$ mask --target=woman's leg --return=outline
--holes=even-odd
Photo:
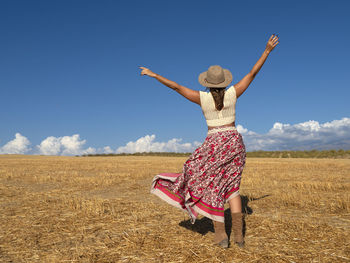
[[[228,201],[229,203],[230,208],[231,212],[231,213],[235,213],[242,212],[241,198],[240,195],[236,195],[238,196],[234,197]]]
[[[214,243],[215,243],[224,248],[228,248],[228,237],[225,230],[225,223],[212,220],[214,228]]]
[[[243,216],[242,210],[241,199],[240,195],[236,195],[238,196],[234,197],[228,201],[230,206],[232,221],[232,230],[234,238],[234,242],[240,247],[244,247],[243,228]]]

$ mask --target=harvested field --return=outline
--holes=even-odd
[[[299,159],[248,158],[242,179],[241,192],[244,209],[247,214],[245,232],[246,248],[242,249],[233,246],[226,250],[212,245],[213,231],[212,222],[203,216],[192,226],[187,215],[150,194],[150,186],[153,176],[161,172],[181,172],[185,157],[129,156],[97,157],[70,157],[15,155],[0,155],[0,262],[7,262],[350,262],[350,159]],[[229,210],[227,205],[226,215],[229,221]]]

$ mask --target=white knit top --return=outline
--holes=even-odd
[[[236,92],[234,86],[232,86],[225,91],[224,100],[224,106],[219,112],[216,108],[214,99],[211,93],[209,92],[200,91],[200,101],[202,110],[206,120],[208,126],[219,126],[229,124],[235,121],[235,114],[236,96]]]

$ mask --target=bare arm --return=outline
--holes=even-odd
[[[274,33],[270,38],[263,53],[259,59],[248,74],[244,77],[243,76],[242,80],[235,84],[234,85],[236,92],[237,98],[244,93],[244,92],[249,86],[265,62],[267,58],[270,53],[279,42],[278,41],[278,35],[275,36]]]
[[[143,67],[140,67],[141,70],[142,68],[141,75],[147,75],[156,79],[163,84],[174,90],[189,100],[199,105],[200,105],[200,98],[199,91],[196,91],[183,86],[160,75],[152,72],[152,71],[147,68]]]

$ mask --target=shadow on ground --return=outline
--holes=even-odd
[[[202,217],[204,218],[198,219],[196,220],[194,224],[191,224],[191,223],[190,219],[180,222],[179,225],[185,228],[203,235],[207,234],[210,230],[210,232],[214,232],[214,230],[212,220],[206,217]],[[242,195],[241,196],[242,208],[242,212],[247,215],[252,214],[253,210],[248,206],[248,202],[258,200],[270,196],[268,195],[264,195],[260,197],[255,198]],[[225,226],[227,235],[229,236],[231,235],[232,223],[231,213],[229,208],[227,209],[226,209],[224,213],[225,217]],[[246,224],[244,219],[243,226],[243,235],[245,235],[246,229]]]

